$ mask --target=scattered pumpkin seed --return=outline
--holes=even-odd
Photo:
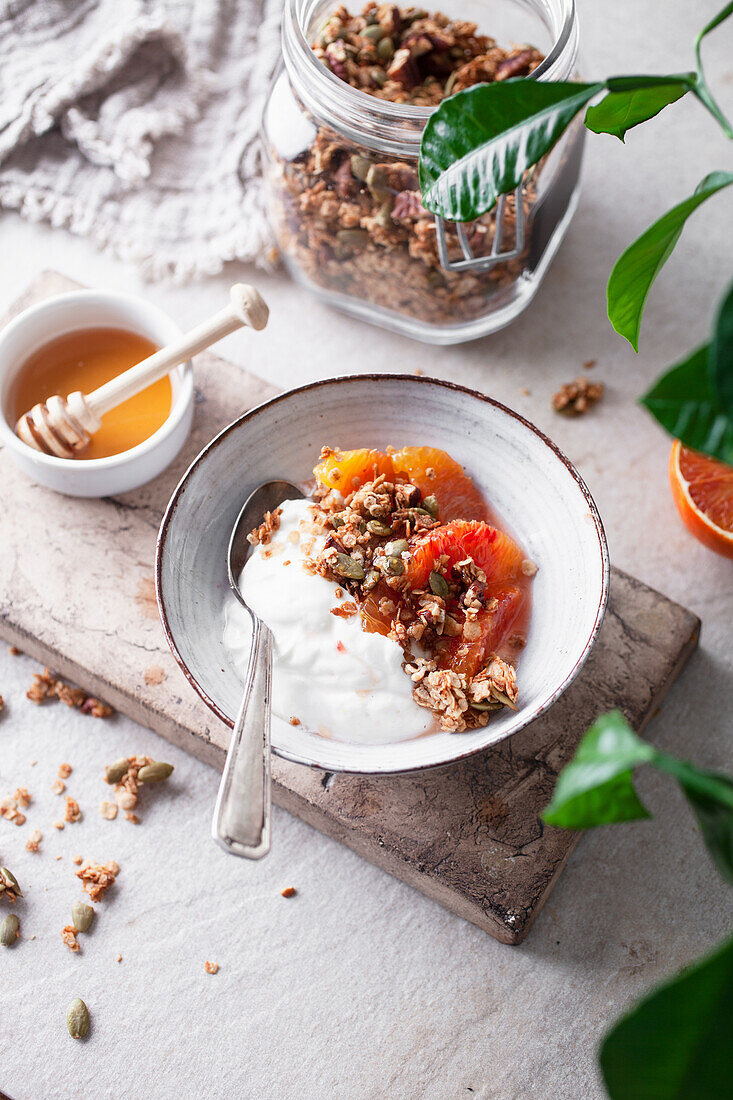
[[[393,575],[400,575],[404,573],[405,569],[404,563],[400,557],[387,557],[387,564],[388,568]]]
[[[450,589],[447,581],[443,575],[435,571],[431,571],[429,578],[429,586],[433,594],[447,600],[450,593]]]
[[[128,770],[130,765],[130,760],[127,758],[121,758],[105,769],[105,780],[108,784],[113,785],[119,783]]]
[[[422,508],[435,519],[438,517],[439,508],[437,498],[433,495],[425,497],[422,502]]]
[[[373,519],[367,522],[366,527],[369,532],[373,535],[381,537],[386,537],[390,535],[392,531],[391,527],[379,520]]]
[[[377,42],[384,37],[384,31],[379,23],[374,23],[366,26],[361,32],[361,36],[373,42]]]
[[[6,867],[0,867],[0,894],[6,890],[11,890],[19,897],[23,896],[16,878]]]
[[[145,783],[153,783],[165,780],[170,776],[174,769],[173,765],[163,762],[156,761],[148,765],[143,766],[138,773],[138,781]]]
[[[408,542],[404,539],[398,539],[389,542],[385,545],[384,550],[385,556],[390,557],[396,557],[408,550]]]
[[[11,913],[6,916],[0,924],[0,944],[6,947],[12,946],[17,940],[19,933],[19,920],[17,916]]]
[[[72,908],[72,925],[80,932],[88,932],[95,914],[93,907],[83,902],[75,902]]]
[[[347,579],[354,580],[362,580],[366,577],[362,564],[347,554],[339,553],[336,559],[335,572]]]
[[[367,158],[360,155],[351,155],[350,160],[351,171],[354,177],[362,182],[366,182],[369,171],[372,166],[372,162]]]
[[[343,247],[353,250],[360,250],[366,247],[370,236],[366,230],[358,229],[343,229],[336,232],[336,241]]]
[[[381,38],[377,45],[377,53],[380,59],[385,62],[390,61],[394,53],[394,44],[392,38],[387,36]]]
[[[90,1018],[88,1009],[84,1001],[80,998],[75,998],[68,1007],[67,1012],[67,1025],[69,1033],[73,1039],[81,1039],[85,1037],[88,1032],[90,1024]]]

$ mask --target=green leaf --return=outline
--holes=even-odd
[[[511,192],[520,182],[525,171],[549,151],[578,112],[604,87],[603,83],[546,82],[515,78],[497,83],[476,85],[443,101],[430,117],[424,130],[421,144],[419,174],[423,205],[434,213],[453,221],[470,221],[491,209],[500,194]]]
[[[733,1076],[733,942],[732,938],[711,954],[655,990],[612,1027],[603,1041],[600,1052],[600,1065],[610,1100],[716,1100],[730,1095]]]
[[[615,136],[623,141],[628,130],[654,117],[667,106],[677,101],[691,89],[692,83],[688,78],[674,80],[668,77],[669,82],[665,82],[658,85],[627,91],[610,91],[597,105],[589,107],[586,113],[585,124],[587,128],[598,134],[605,133]]]
[[[710,91],[704,73],[701,56],[701,48],[703,40],[708,34],[733,14],[733,2],[729,2],[703,29],[698,35],[695,41],[695,54],[697,71],[696,76],[696,82],[693,90],[702,104],[707,108],[719,124],[729,139],[733,139],[733,128]]]
[[[714,332],[709,352],[709,370],[717,398],[723,410],[733,420],[733,282],[729,288],[719,308]]]
[[[701,769],[692,764],[660,753],[655,763],[660,768],[677,779],[697,819],[707,848],[717,868],[724,879],[733,886],[733,781],[726,775]]]
[[[573,760],[559,774],[553,797],[543,816],[545,823],[569,828],[585,828],[649,817],[648,812],[638,798],[632,782],[632,771],[635,766],[654,760],[657,751],[637,737],[621,713],[614,711],[599,717],[583,738]]]
[[[705,344],[659,378],[639,401],[671,435],[694,449],[733,464],[733,421],[727,417],[718,401],[708,368],[709,346]]]
[[[607,312],[614,329],[628,340],[637,352],[640,327],[646,301],[653,282],[674,248],[688,217],[709,197],[733,182],[733,174],[724,172],[712,172],[701,181],[694,194],[668,211],[625,250],[614,265],[607,287]]]

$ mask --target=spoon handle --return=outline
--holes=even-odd
[[[272,635],[268,627],[250,612],[252,616],[252,644],[243,698],[234,728],[220,785],[212,823],[212,836],[226,851],[241,857],[258,860],[270,850],[271,791],[270,786],[271,677],[272,663]]]

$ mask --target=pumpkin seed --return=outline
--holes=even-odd
[[[361,36],[373,42],[377,42],[384,37],[384,31],[379,23],[367,25],[361,32]]]
[[[365,182],[373,163],[366,157],[359,155],[352,155],[350,158],[350,163],[352,175],[361,182]]]
[[[23,896],[16,878],[6,867],[0,867],[0,892],[7,890],[11,890],[19,897]]]
[[[435,520],[438,516],[439,508],[437,498],[433,495],[425,497],[422,502],[422,509],[432,516]]]
[[[388,199],[391,195],[391,191],[388,185],[387,174],[383,166],[372,164],[368,172],[366,179],[367,186],[374,199],[380,203]]]
[[[373,519],[367,522],[366,527],[369,532],[373,535],[381,537],[386,537],[390,535],[392,531],[390,526],[378,520]]]
[[[389,542],[385,545],[384,550],[385,556],[390,557],[396,557],[408,550],[408,542],[404,539],[398,539]]]
[[[446,82],[444,89],[444,97],[447,97],[451,95],[453,87],[456,81],[457,77],[457,70],[454,70],[449,76]]]
[[[80,998],[75,998],[68,1007],[67,1012],[67,1025],[69,1033],[74,1039],[81,1039],[85,1037],[88,1032],[90,1024],[90,1018],[88,1009],[84,1001]]]
[[[447,600],[450,593],[450,589],[448,583],[443,575],[435,571],[431,571],[429,578],[429,586],[433,594]]]
[[[514,711],[517,711],[517,706],[506,694],[495,688],[492,688],[492,692],[496,700],[497,700],[502,704]]]
[[[382,228],[387,229],[391,228],[394,224],[391,216],[394,205],[394,201],[390,196],[380,207],[375,218],[376,223]]]
[[[363,580],[365,577],[365,572],[360,562],[346,554],[338,553],[336,561],[335,572],[347,579],[354,580]]]
[[[360,250],[366,247],[370,236],[366,230],[358,229],[343,229],[336,232],[336,241],[343,247],[353,250]]]
[[[486,701],[478,703],[474,702],[470,704],[471,708],[477,711],[485,712],[486,711],[497,711],[503,709],[503,704],[498,702]]]
[[[105,780],[108,784],[113,785],[120,782],[128,770],[130,765],[130,760],[127,758],[121,758],[105,769]]]
[[[82,902],[75,902],[72,908],[72,925],[80,932],[88,932],[94,917],[94,910],[92,906]]]
[[[388,568],[393,575],[400,575],[404,573],[405,569],[404,563],[400,557],[387,557],[387,564]]]
[[[165,780],[170,776],[174,769],[173,765],[163,762],[154,762],[150,764],[143,766],[138,773],[138,782],[149,783],[159,782]]]
[[[381,68],[375,67],[370,68],[370,76],[374,83],[379,87],[383,87],[387,80],[387,76]]]
[[[338,529],[344,525],[345,521],[343,518],[337,515],[331,516],[331,523],[334,529]]]
[[[377,45],[377,53],[380,59],[385,62],[390,61],[394,53],[394,44],[392,38],[388,36],[381,38]]]
[[[0,944],[6,947],[12,946],[18,937],[19,931],[19,918],[14,914],[8,914],[0,924]]]

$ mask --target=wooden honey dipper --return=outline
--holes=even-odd
[[[266,326],[269,314],[267,304],[253,286],[237,283],[231,288],[229,306],[172,343],[86,395],[77,390],[66,397],[55,395],[37,404],[17,421],[15,431],[21,440],[38,451],[61,458],[73,458],[82,454],[90,442],[90,436],[100,428],[103,415],[169,373],[174,368],[242,326],[249,326],[258,331]]]

